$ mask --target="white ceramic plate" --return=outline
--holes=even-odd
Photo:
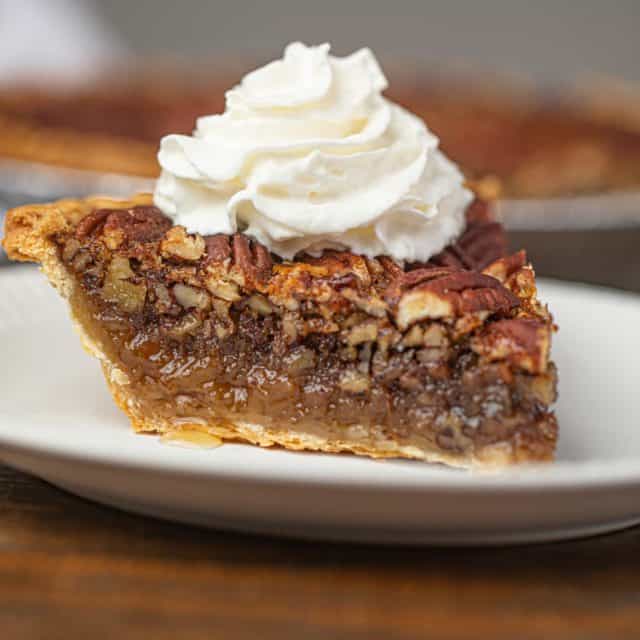
[[[1,348],[0,459],[74,493],[129,510],[202,525],[316,538],[409,543],[486,544],[550,540],[614,530],[640,522],[640,297],[581,285],[548,281],[542,284],[542,297],[549,302],[561,327],[554,345],[554,357],[560,369],[560,399],[558,410],[561,434],[557,463],[549,467],[522,469],[498,475],[477,475],[411,461],[377,461],[351,456],[285,452],[230,444],[212,450],[179,448],[162,443],[156,437],[133,434],[124,416],[113,405],[96,362],[82,351],[59,298],[34,269],[6,268],[0,275],[0,342]]]

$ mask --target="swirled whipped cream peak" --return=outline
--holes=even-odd
[[[169,135],[162,139],[158,157],[162,170],[155,189],[155,203],[175,222],[193,233],[208,234],[243,232],[257,239],[274,253],[289,260],[302,251],[315,255],[328,248],[345,249],[367,256],[388,255],[399,261],[426,261],[454,240],[464,230],[466,209],[472,198],[457,167],[438,150],[438,140],[427,128],[423,121],[381,95],[388,83],[371,51],[364,48],[344,58],[330,56],[328,44],[310,47],[298,42],[286,47],[283,58],[247,74],[239,85],[227,92],[225,113],[199,118],[193,136]]]

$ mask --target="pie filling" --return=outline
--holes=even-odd
[[[203,237],[185,233],[153,206],[96,210],[53,236],[59,257],[76,283],[70,302],[82,329],[106,357],[105,372],[115,397],[139,431],[168,431],[188,427],[265,444],[261,433],[288,434],[287,445],[313,449],[316,437],[330,450],[349,449],[375,455],[402,455],[466,465],[472,461],[501,464],[552,459],[558,430],[550,406],[555,400],[556,372],[548,358],[552,321],[546,309],[537,302],[534,276],[522,252],[506,258],[502,227],[493,221],[482,203],[476,201],[467,212],[467,228],[459,241],[425,264],[400,265],[388,258],[367,259],[349,252],[326,251],[321,257],[299,256],[293,262],[282,261],[245,235]]]

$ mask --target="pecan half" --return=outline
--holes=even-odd
[[[239,277],[239,284],[248,288],[254,288],[258,285],[266,282],[270,278],[272,267],[272,261],[269,251],[261,244],[256,241],[250,241],[248,237],[242,234],[238,233],[233,236],[232,243],[233,261],[235,269]]]
[[[91,213],[83,218],[77,225],[75,233],[77,238],[82,239],[92,234],[97,228],[103,224],[106,219],[112,213],[112,210],[104,209],[100,209],[91,212]]]
[[[150,242],[160,239],[172,226],[172,222],[159,209],[149,206],[139,206],[128,209],[99,209],[94,211],[80,221],[76,229],[77,238],[83,238],[101,231],[108,238],[120,237],[122,242]]]
[[[390,286],[387,292],[387,300],[394,310],[396,322],[400,329],[404,330],[414,323],[424,319],[434,319],[460,317],[464,314],[482,312],[505,312],[519,305],[519,299],[496,279],[481,273],[440,268],[426,268],[406,273]]]
[[[506,235],[502,226],[494,221],[487,203],[476,199],[469,207],[467,211],[467,227],[459,239],[429,261],[429,265],[463,269],[481,270],[504,255],[507,249]]]
[[[231,259],[232,254],[229,236],[218,234],[219,235],[208,236],[204,237],[206,249],[206,262],[223,263]]]
[[[533,319],[516,318],[500,320],[489,324],[481,334],[473,338],[471,344],[473,351],[490,361],[506,360],[514,366],[533,374],[545,373],[548,364],[551,328],[545,322]]]
[[[527,261],[527,257],[525,251],[522,250],[509,256],[498,259],[486,267],[483,271],[483,273],[497,279],[502,283],[505,283],[509,277],[526,265]]]
[[[230,236],[220,234],[205,237],[206,255],[203,263],[211,273],[218,273],[221,267],[235,283],[248,289],[255,289],[266,283],[270,278],[272,274],[273,261],[269,252],[262,244],[240,233]],[[216,287],[215,283],[209,282],[210,286]]]

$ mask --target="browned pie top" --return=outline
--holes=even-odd
[[[152,205],[115,209],[99,207],[80,220],[73,233],[77,242],[123,254],[150,268],[160,267],[166,276],[173,270],[181,276],[188,272],[196,277],[213,273],[222,279],[222,271],[234,273],[234,280],[249,294],[260,292],[283,298],[297,295],[320,296],[318,283],[329,283],[334,291],[367,286],[374,295],[393,307],[407,291],[422,288],[437,291],[441,296],[474,290],[486,292],[497,291],[497,297],[506,309],[518,304],[518,300],[504,289],[497,279],[480,272],[506,254],[506,239],[502,227],[492,219],[486,203],[477,200],[468,208],[466,229],[460,238],[426,263],[408,263],[403,265],[386,256],[371,259],[345,251],[325,251],[319,258],[300,253],[294,261],[283,261],[255,240],[243,234],[202,236],[188,234],[182,226],[176,226],[156,207]],[[524,265],[523,256],[508,268],[512,271]],[[486,309],[494,304],[485,296]]]
[[[14,116],[44,127],[68,129],[90,134],[105,134],[150,143],[156,145],[162,136],[171,133],[189,133],[193,130],[197,116],[220,111],[223,107],[221,91],[186,90],[174,93],[155,92],[128,87],[122,90],[107,90],[52,94],[33,90],[0,96],[0,112]]]
[[[195,314],[207,315],[212,303],[217,313],[227,314],[232,307],[238,311],[246,307],[260,314],[276,313],[286,328],[287,318],[296,324],[295,335],[334,333],[351,315],[363,321],[370,317],[376,328],[411,341],[411,329],[417,324],[444,322],[453,336],[475,335],[472,348],[487,359],[508,360],[521,369],[532,373],[546,371],[551,323],[548,311],[537,302],[534,275],[523,252],[505,258],[505,237],[501,226],[493,221],[485,203],[477,201],[468,210],[466,231],[457,241],[427,263],[400,265],[388,257],[368,258],[348,252],[327,251],[320,257],[300,255],[293,261],[283,261],[268,252],[264,246],[241,233],[203,237],[186,233],[150,204],[112,208],[94,208],[72,225],[65,225],[53,235],[63,262],[79,275],[87,292],[111,303],[140,327],[149,322],[169,327],[167,335],[176,335],[175,325],[191,322]],[[9,226],[20,223],[19,209],[9,219]]]

